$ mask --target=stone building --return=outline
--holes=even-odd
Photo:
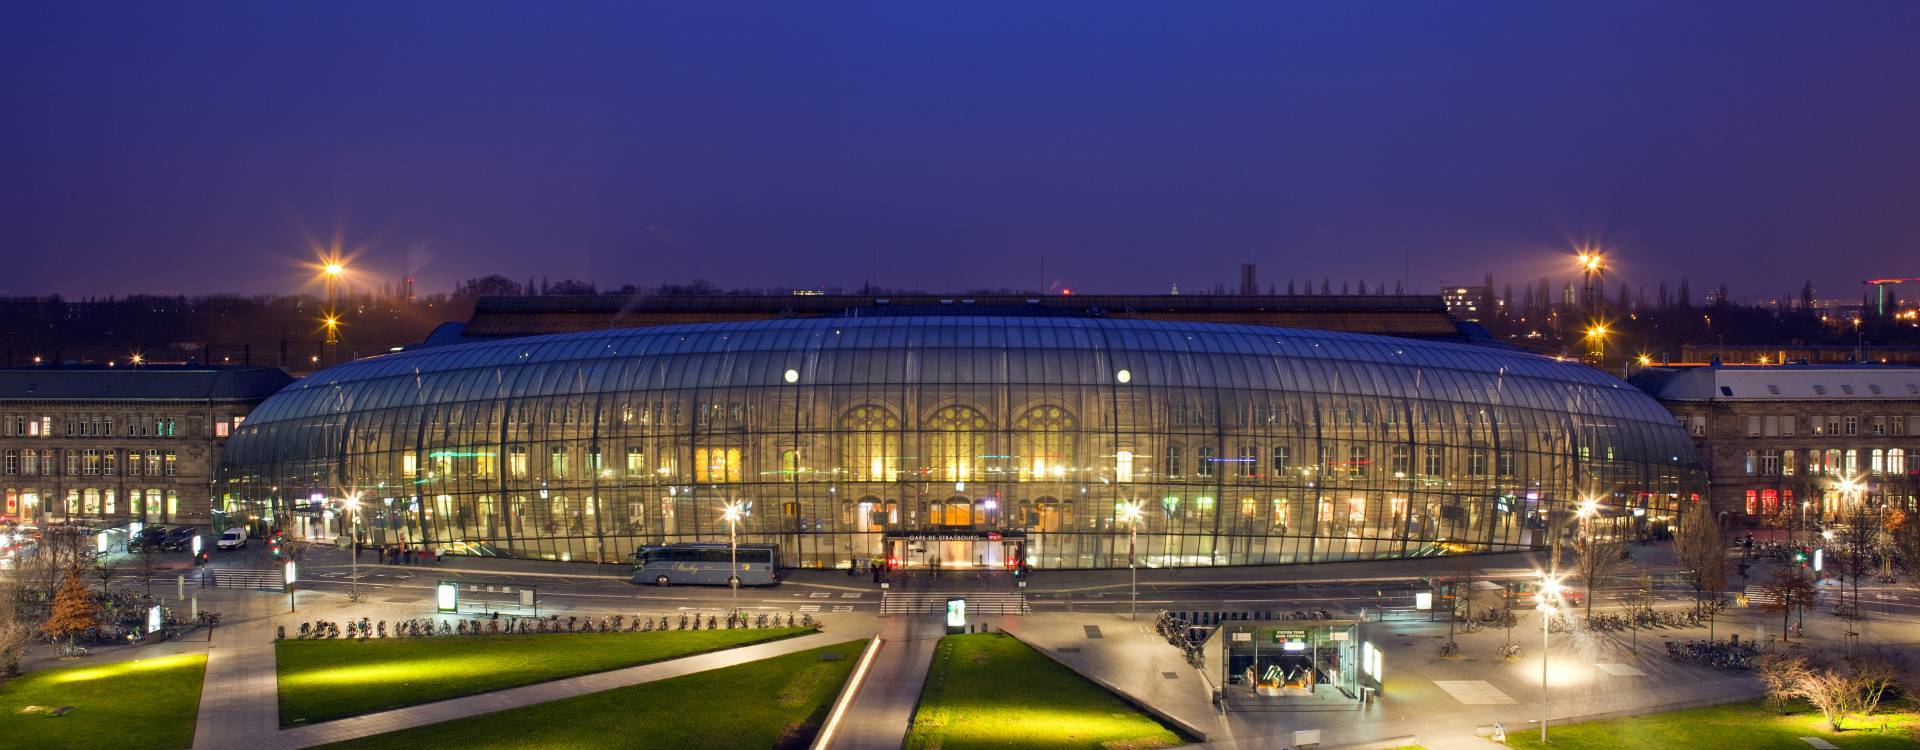
[[[31,524],[58,521],[106,524],[137,520],[153,523],[208,524],[210,520],[212,481],[224,443],[257,404],[293,380],[279,368],[187,365],[103,366],[68,366],[0,369],[0,521]]]
[[[1806,527],[1838,517],[1855,498],[1913,507],[1920,471],[1920,368],[1879,366],[1813,364],[1776,366],[1692,366],[1647,368],[1629,379],[1675,413],[1694,440],[1708,473],[1712,506],[1721,513],[1744,518],[1751,525]]]

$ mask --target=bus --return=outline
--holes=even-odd
[[[726,543],[676,543],[668,545],[643,547],[634,554],[632,583],[663,586],[678,585],[725,585],[729,584],[728,569],[732,554]],[[777,584],[777,545],[742,544],[737,547],[738,575],[741,586],[767,586]]]

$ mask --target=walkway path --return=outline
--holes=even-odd
[[[884,642],[858,692],[854,697],[832,743],[831,750],[899,750],[903,744],[939,639],[944,633],[943,616],[937,615],[888,617],[879,636]]]
[[[278,596],[241,597],[229,603],[223,617],[227,624],[215,627],[212,635],[195,732],[194,748],[252,746],[254,740],[278,732],[277,683],[274,649],[274,608],[285,601]]]

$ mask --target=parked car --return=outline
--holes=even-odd
[[[130,538],[126,544],[126,551],[130,553],[139,552],[149,548],[162,549],[162,543],[165,539],[168,532],[167,527],[154,526],[142,529],[141,533]]]
[[[247,531],[242,527],[232,527],[222,533],[216,543],[216,547],[223,550],[230,549],[236,549],[244,547],[248,538]]]
[[[193,538],[198,531],[194,526],[175,526],[167,530],[165,535],[159,543],[159,549],[166,551],[190,551]]]

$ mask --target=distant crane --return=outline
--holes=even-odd
[[[1885,317],[1888,298],[1888,287],[1909,282],[1920,282],[1920,278],[1884,278],[1866,280],[1861,283],[1875,287],[1875,313],[1877,317]]]

